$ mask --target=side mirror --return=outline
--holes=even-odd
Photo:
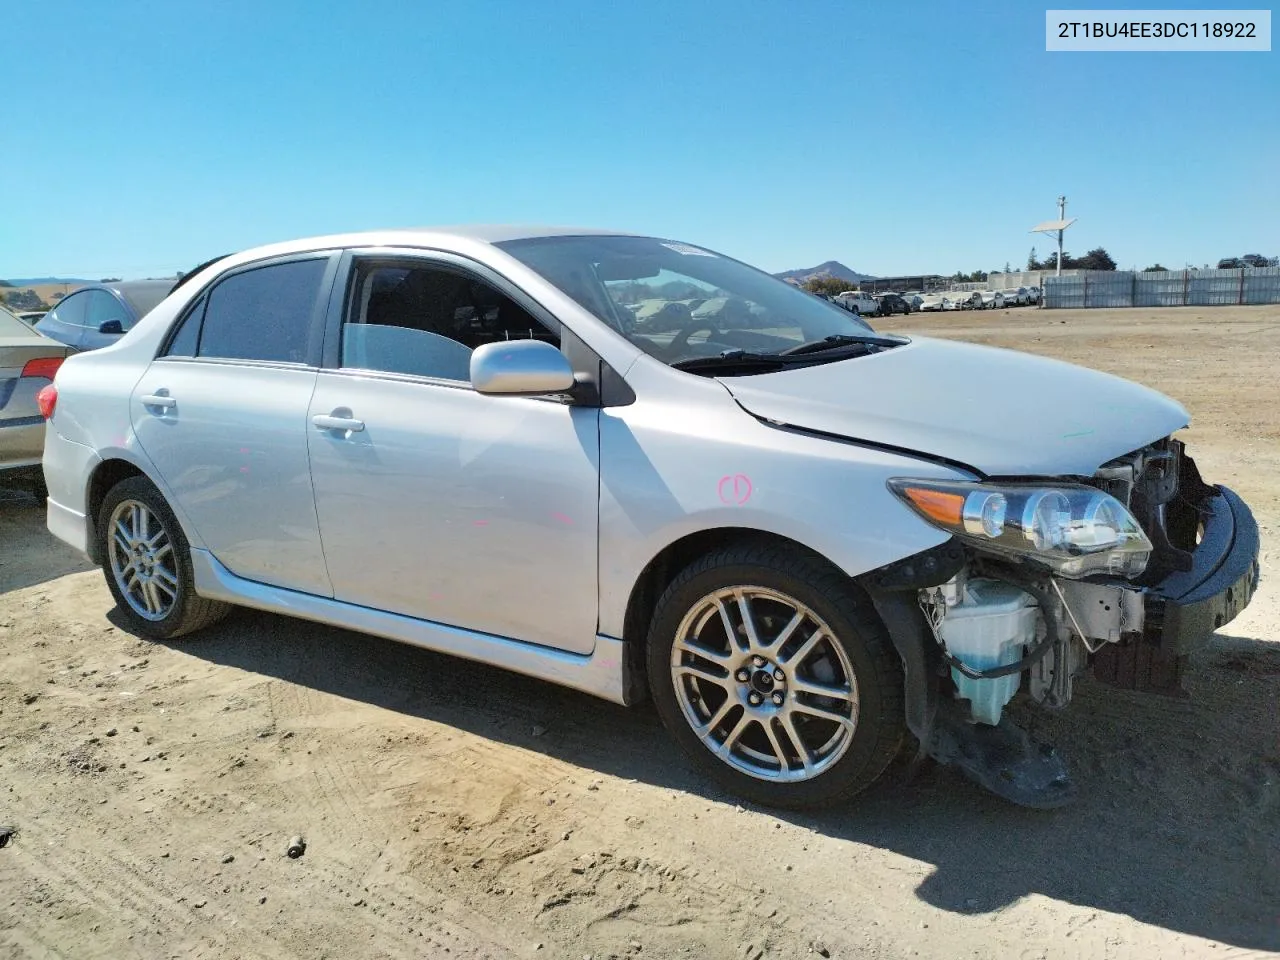
[[[120,334],[124,332],[121,321],[117,319],[112,319],[101,322],[97,332],[104,334]]]
[[[473,387],[478,393],[490,395],[531,396],[566,393],[572,390],[575,384],[573,369],[560,350],[548,343],[537,340],[517,340],[486,344],[474,349],[470,359],[470,379]]]

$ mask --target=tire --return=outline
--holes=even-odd
[[[882,623],[848,577],[821,559],[785,546],[749,541],[710,553],[681,572],[659,598],[647,640],[646,656],[650,689],[660,718],[693,765],[729,791],[765,806],[798,809],[821,807],[847,801],[874,782],[898,753],[905,733],[902,666]],[[742,613],[744,596],[759,643],[753,645]]]
[[[173,639],[211,625],[229,613],[230,605],[196,595],[189,546],[179,523],[161,493],[148,478],[138,476],[123,480],[108,492],[99,511],[97,527],[98,545],[108,586],[130,631],[155,640]]]

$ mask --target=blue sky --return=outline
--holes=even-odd
[[[159,276],[226,252],[282,239],[351,229],[467,222],[567,223],[655,233],[708,246],[776,271],[833,258],[872,274],[1020,266],[1034,242],[1043,256],[1050,242],[1027,233],[1064,192],[1079,223],[1067,234],[1071,253],[1103,244],[1122,266],[1197,264],[1243,253],[1280,254],[1280,71],[1276,54],[1045,53],[1044,5],[717,0],[391,2],[76,2],[7,0],[0,100],[6,145],[0,153],[0,276]]]

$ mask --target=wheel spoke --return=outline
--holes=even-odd
[[[729,676],[717,674],[709,668],[699,664],[683,664],[673,668],[673,673],[679,677],[689,677],[707,681],[723,688],[729,689]]]
[[[148,511],[143,507],[139,505],[134,507],[136,522],[136,533],[137,539],[146,542],[149,535],[149,524],[150,516]]]
[[[706,723],[694,730],[700,738],[704,739],[714,731],[724,720],[727,715],[738,702],[732,697],[726,697],[723,703]]]
[[[729,670],[733,659],[731,655],[723,652],[711,649],[695,642],[691,639],[676,641],[676,650],[686,652],[696,657],[717,664],[727,671]]]
[[[754,720],[745,709],[737,721],[715,752],[722,756],[727,755],[731,752],[733,747],[746,729]]]
[[[781,649],[789,641],[796,630],[805,619],[805,613],[802,611],[797,611],[786,625],[773,640],[769,641],[768,647],[772,649]]]
[[[715,603],[730,647],[743,651],[748,650],[731,619],[728,608],[722,599],[716,598]]]
[[[736,595],[739,610],[743,625],[748,650],[754,651],[761,648],[757,627],[752,612],[749,598],[745,592],[739,591]]]
[[[161,608],[161,602],[153,580],[148,580],[143,582],[143,589],[144,601],[149,612],[154,614],[159,612]]]
[[[852,717],[832,710],[799,701],[795,701],[791,706],[791,711],[805,713],[829,721],[838,723],[845,727],[852,733],[856,723]]]
[[[763,729],[770,744],[771,748],[778,760],[780,772],[785,772],[789,770],[789,763],[786,752],[776,733],[771,717],[761,723]]]
[[[118,529],[113,532],[113,540],[118,549],[127,556],[130,552],[131,548],[124,534]]]
[[[823,684],[800,678],[792,680],[791,691],[796,694],[805,694],[824,697],[849,702],[854,699],[852,691],[847,687]]]
[[[799,666],[813,651],[816,647],[825,637],[825,633],[820,627],[792,654],[783,659],[784,664]]]
[[[160,546],[154,549],[152,558],[157,564],[172,553],[172,545],[167,542]]]
[[[177,593],[177,577],[164,568],[157,568],[153,575],[153,581],[157,588],[165,591],[172,598],[176,599]]]
[[[795,752],[800,759],[805,774],[812,772],[813,761],[809,751],[804,741],[795,727],[793,717],[789,711],[784,711],[779,716],[780,723]]]

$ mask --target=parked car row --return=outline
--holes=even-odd
[[[890,292],[872,294],[857,290],[843,292],[831,298],[833,302],[863,316],[891,316],[897,314],[909,314],[919,309],[922,298],[917,294]]]

